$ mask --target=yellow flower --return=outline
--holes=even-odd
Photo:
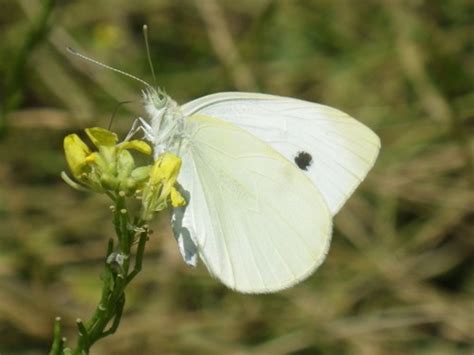
[[[137,175],[134,158],[129,151],[132,149],[147,155],[151,155],[152,149],[148,144],[140,140],[135,140],[118,143],[118,138],[115,133],[103,128],[97,127],[92,127],[85,130],[87,135],[98,151],[92,152],[86,144],[75,134],[68,135],[64,140],[64,148],[67,161],[73,176],[78,181],[79,185],[64,174],[61,175],[68,184],[77,189],[88,188],[98,192],[107,192],[117,193],[122,190],[128,195],[134,194],[137,189],[141,188],[144,182],[148,177],[149,169],[142,170],[140,174]],[[145,178],[144,174],[145,170],[147,173]]]
[[[146,155],[151,155],[152,151],[152,149],[146,142],[139,140],[130,140],[132,141],[127,141],[123,142],[119,145],[120,149],[133,149],[137,151]]]
[[[117,135],[109,130],[97,127],[85,129],[87,135],[96,148],[94,152],[75,134],[67,135],[64,140],[64,148],[67,161],[76,182],[63,173],[62,177],[72,187],[81,190],[88,189],[98,192],[105,192],[113,199],[126,196],[142,199],[141,215],[143,220],[148,220],[152,218],[155,212],[160,211],[170,206],[177,207],[185,205],[185,200],[177,188],[177,179],[181,166],[181,158],[171,153],[164,153],[160,155],[153,165],[137,166],[130,150],[134,150],[146,155],[152,155],[152,148],[146,142],[139,140],[132,140],[119,143]]]
[[[149,220],[153,213],[167,208],[170,202],[173,207],[181,206],[185,204],[185,200],[175,187],[176,182],[181,166],[181,159],[172,153],[166,152],[159,156],[151,169],[149,181],[145,185],[142,197],[142,216],[144,220]]]
[[[70,169],[73,175],[76,179],[80,180],[82,175],[86,171],[87,163],[87,159],[91,152],[87,145],[83,142],[77,134],[71,134],[66,136],[64,140],[64,149],[67,162]]]
[[[118,138],[116,134],[106,129],[99,127],[86,128],[85,131],[92,143],[98,148],[101,146],[115,146],[118,140]]]
[[[150,174],[150,182],[155,185],[161,181],[167,181],[172,185],[176,182],[177,176],[181,167],[181,159],[177,156],[169,152],[165,152],[158,157],[154,165]]]
[[[185,205],[186,203],[185,199],[177,189],[173,187],[171,190],[170,197],[172,206],[175,207],[180,207]]]

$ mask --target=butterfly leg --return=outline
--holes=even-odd
[[[125,141],[129,140],[136,134],[140,131],[142,131],[145,139],[152,141],[151,127],[143,118],[139,117],[138,119],[135,119],[126,137],[125,136]]]
[[[139,130],[139,125],[140,123],[138,119],[135,119],[133,122],[131,127],[124,140],[125,141],[127,141],[131,139]]]

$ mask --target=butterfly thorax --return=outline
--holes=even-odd
[[[152,143],[154,147],[154,156],[156,157],[163,152],[167,151],[179,154],[181,147],[184,124],[184,117],[178,104],[162,91],[158,90],[148,90],[143,93],[145,109],[149,116],[151,125],[145,126],[145,132],[147,137]]]

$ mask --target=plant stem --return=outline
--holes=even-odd
[[[50,355],[58,355],[63,353],[63,340],[61,336],[62,329],[61,324],[61,319],[60,317],[56,317],[54,325],[53,336],[54,338],[50,353]]]
[[[103,283],[100,301],[89,321],[83,323],[81,319],[77,319],[78,337],[76,348],[70,352],[72,354],[88,354],[92,345],[100,339],[115,333],[119,326],[125,303],[125,288],[141,270],[145,247],[149,232],[141,220],[131,224],[124,197],[119,196],[115,199],[114,224],[118,241],[116,250],[114,252],[114,241],[110,240],[108,244],[107,253],[101,278]],[[64,342],[61,336],[61,328],[60,321],[58,318],[55,323],[53,344],[49,355],[56,355],[70,353],[64,346]],[[138,241],[133,269],[129,272],[131,251],[133,244]]]

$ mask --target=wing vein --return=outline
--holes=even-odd
[[[230,271],[232,277],[233,285],[236,285],[236,278],[234,268],[227,243],[227,241],[225,237],[223,239],[223,241],[224,247]],[[195,152],[199,158],[201,162],[205,162],[201,155],[198,151],[198,149],[190,149],[193,156],[194,156]],[[221,223],[220,218],[216,218],[216,222],[220,231],[221,235],[224,236],[223,229]],[[208,188],[207,184],[204,183],[205,179],[202,179],[202,177],[198,170],[196,171],[203,187],[206,186],[206,188]],[[209,213],[209,217],[212,218],[212,215],[209,210],[209,206],[207,200],[206,201],[206,209],[207,207]],[[206,164],[203,165],[206,166]]]

